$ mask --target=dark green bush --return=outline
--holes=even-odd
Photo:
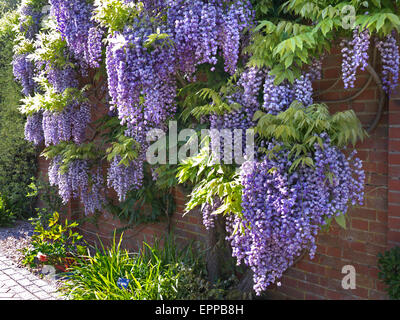
[[[378,267],[380,271],[379,273],[379,277],[387,286],[386,290],[388,294],[391,299],[400,300],[400,247],[395,247],[390,250],[378,255]]]
[[[13,225],[15,221],[15,215],[13,211],[9,209],[9,203],[7,199],[3,196],[0,193],[0,227],[5,227]]]
[[[1,17],[0,22],[0,193],[4,195],[8,198],[11,208],[18,218],[23,218],[31,216],[34,211],[34,199],[25,197],[29,190],[28,186],[30,182],[31,177],[36,175],[36,148],[29,143],[24,138],[24,130],[25,118],[19,113],[18,109],[21,96],[20,92],[21,88],[14,80],[12,66],[14,33],[10,24],[16,17],[15,12],[9,12]],[[14,2],[0,1],[0,10],[7,10],[6,4],[10,4],[8,8],[13,8]]]

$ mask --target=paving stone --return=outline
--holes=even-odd
[[[56,290],[56,289],[49,285],[45,286],[44,285],[41,289],[50,294],[54,293]]]
[[[36,279],[38,280],[33,281],[34,284],[40,287],[48,286],[48,283],[40,279]]]
[[[8,275],[12,275],[17,273],[17,272],[14,268],[8,267],[7,269],[3,269],[2,272]]]
[[[12,291],[18,294],[24,292],[26,292],[26,289],[24,287],[20,286],[14,286],[16,287],[12,287]]]
[[[2,282],[10,279],[10,277],[8,275],[4,274],[0,274],[0,282]]]
[[[55,287],[31,273],[27,270],[22,268],[18,268],[12,261],[0,254],[0,300],[52,300],[63,299],[57,292]]]
[[[25,279],[26,277],[25,275],[20,273],[17,273],[12,275],[12,279],[17,281]]]
[[[19,284],[15,281],[11,279],[4,281],[3,284],[8,287],[12,287],[17,285]]]
[[[31,293],[35,293],[39,291],[41,291],[43,290],[39,287],[35,285],[31,285],[24,288],[29,291]]]
[[[23,287],[27,286],[34,284],[29,280],[25,278],[21,280],[18,280],[18,283],[23,286],[25,286]],[[13,278],[14,280],[14,277]]]

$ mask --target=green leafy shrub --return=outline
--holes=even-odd
[[[379,277],[387,286],[386,290],[390,298],[393,299],[400,300],[400,247],[395,247],[390,250],[378,255],[378,267],[380,271],[379,273]]]
[[[221,285],[214,286],[205,279],[205,269],[201,259],[193,251],[191,245],[181,249],[176,247],[173,238],[169,236],[162,249],[158,241],[152,246],[145,243],[143,249],[138,253],[130,253],[126,250],[121,249],[122,236],[117,244],[114,237],[113,243],[109,249],[105,249],[103,245],[91,256],[84,257],[69,269],[71,276],[62,289],[70,299],[81,300],[140,300],[203,299],[215,299],[223,297],[224,291]],[[125,281],[125,286],[121,286],[121,281]]]
[[[49,214],[46,210],[43,210],[38,212],[37,218],[31,218],[32,223],[35,227],[31,242],[32,248],[28,248],[24,249],[24,255],[23,264],[32,267],[36,267],[38,264],[37,256],[42,256],[46,263],[54,265],[61,264],[63,259],[69,256],[73,256],[78,254],[82,254],[86,252],[86,248],[80,244],[82,236],[72,230],[78,226],[77,222],[69,223],[66,219],[63,224],[58,222],[60,218],[58,213]]]
[[[24,132],[25,118],[18,112],[19,102],[22,97],[20,87],[14,80],[12,65],[14,33],[13,24],[18,18],[15,12],[3,13],[0,22],[0,193],[7,196],[11,207],[17,218],[31,217],[34,212],[34,198],[27,199],[26,195],[29,190],[28,186],[30,182],[30,178],[36,174],[36,148],[24,139]],[[15,7],[15,0],[8,3],[5,1],[0,2],[0,11],[7,11],[7,8],[11,8]]]
[[[15,221],[15,216],[14,212],[9,209],[9,205],[8,202],[6,198],[0,194],[0,227],[5,227],[13,225]]]

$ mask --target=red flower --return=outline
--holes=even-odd
[[[48,260],[46,255],[39,252],[37,256],[37,258],[38,258],[40,262],[44,262],[48,261]]]

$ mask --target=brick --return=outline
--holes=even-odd
[[[370,277],[357,274],[356,279],[356,287],[370,288],[374,288],[374,279],[371,279]]]
[[[322,296],[320,296],[313,294],[309,293],[305,293],[305,300],[324,300],[326,299]]]
[[[368,289],[359,287],[356,281],[356,289],[352,289],[350,290],[352,295],[365,299],[368,299],[369,296]]]
[[[389,228],[389,232],[388,230],[387,235],[388,241],[396,242],[396,243],[400,242],[400,231],[394,230],[390,230]]]
[[[2,283],[6,286],[11,288],[18,285],[19,284],[15,281],[11,279],[5,281]]]
[[[0,273],[0,283],[3,283],[5,281],[10,280],[10,277],[9,276],[5,274],[1,274],[1,271]]]
[[[294,279],[286,276],[285,275],[282,279],[281,283],[283,287],[287,287],[286,286],[293,288],[297,288],[298,287],[298,283],[299,281],[295,279]]]
[[[400,165],[400,154],[396,153],[389,153],[388,158],[388,160],[389,164],[398,165]]]
[[[387,223],[388,213],[389,212],[383,211],[377,211],[376,214],[376,221],[383,222],[383,223]]]
[[[324,268],[319,265],[303,261],[300,261],[297,266],[299,269],[316,274],[321,274],[322,276],[325,272],[325,268]]]
[[[399,181],[396,177],[396,179],[389,179],[388,182],[388,186],[390,190],[399,190],[400,192],[400,179]]]
[[[323,77],[326,79],[332,78],[335,79],[340,75],[341,71],[341,69],[336,66],[333,66],[335,67],[323,69]]]
[[[399,140],[395,139],[390,139],[388,143],[388,151],[391,152],[400,152],[400,138]]]
[[[388,300],[388,297],[386,293],[380,291],[374,290],[370,290],[369,293],[369,299],[372,300]]]
[[[350,215],[353,219],[353,217],[360,218],[368,220],[372,220],[375,221],[376,219],[376,210],[372,209],[369,209],[361,207],[362,208],[356,208],[352,210],[351,211]]]
[[[299,289],[303,290],[305,292],[316,294],[324,297],[326,289],[324,287],[310,283],[311,282],[303,282],[299,281],[298,284]]]
[[[38,279],[36,280],[35,280],[33,284],[39,287],[49,286],[48,285],[48,283],[42,280]]]
[[[364,242],[354,242],[350,243],[350,245],[351,249],[357,251],[361,251],[361,252],[365,251],[366,245]]]
[[[368,231],[368,221],[366,221],[358,219],[351,219],[351,227],[355,229],[361,230],[365,230]]]
[[[332,290],[326,290],[326,296],[328,299],[335,300],[354,300],[355,298],[348,294],[344,294],[341,292],[334,291]]]
[[[388,227],[391,229],[399,229],[400,231],[400,216],[398,217],[390,217],[392,216],[388,217]]]
[[[400,165],[390,165],[389,168],[390,176],[399,177],[400,177]]]
[[[10,267],[6,269],[3,269],[2,271],[3,273],[9,275],[7,276],[12,276],[14,274],[18,272],[14,269],[15,268]]]
[[[305,280],[306,278],[306,274],[300,270],[296,268],[293,267],[289,269],[285,272],[286,275],[298,280]]]
[[[373,232],[374,233],[386,233],[387,229],[387,225],[385,224],[380,222],[376,222],[370,221],[369,224],[369,231]]]
[[[400,139],[400,128],[396,127],[398,128],[390,127],[389,130],[389,137],[392,139]]]
[[[367,254],[363,252],[359,252],[345,249],[343,251],[343,258],[348,259],[349,259],[350,263],[348,264],[354,264],[356,263],[366,265],[370,265],[375,266],[377,263],[377,257],[372,255]]]
[[[304,300],[305,296],[305,293],[296,289],[288,287],[280,287],[278,291],[284,294],[293,299],[299,299]]]

